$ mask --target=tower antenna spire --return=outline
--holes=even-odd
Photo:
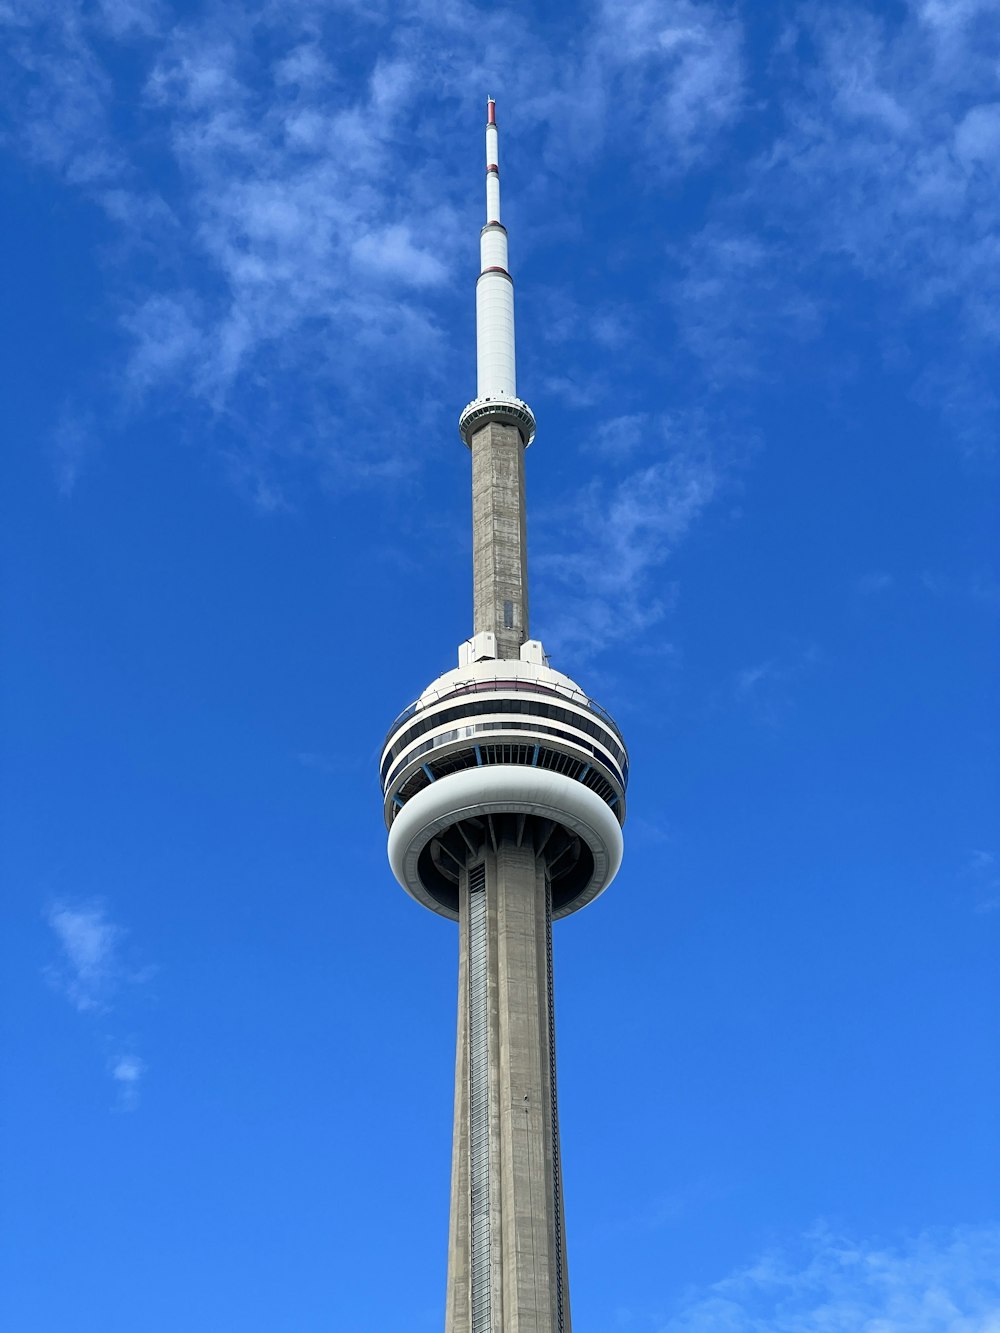
[[[535,420],[530,408],[516,394],[513,280],[508,268],[508,236],[502,221],[499,162],[499,140],[495,101],[491,96],[487,101],[487,116],[485,129],[486,169],[486,216],[480,239],[481,270],[477,286],[477,395],[460,416],[460,434],[471,448],[471,436],[486,421],[509,423],[518,430],[526,448],[534,438]]]

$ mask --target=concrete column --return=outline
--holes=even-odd
[[[458,979],[458,1024],[456,1050],[455,1089],[446,1314],[446,1333],[471,1333],[469,1215],[469,1022],[468,923],[467,911],[468,903],[467,876],[463,874],[460,889],[460,941]]]
[[[521,644],[529,637],[524,465],[524,449],[518,428],[490,421],[472,436],[474,625],[475,632],[492,631],[496,636],[498,658],[518,658]]]
[[[490,1317],[488,1333],[571,1333],[551,1023],[550,929],[545,868],[532,849],[509,838],[484,851],[487,934],[488,1072],[489,1081]],[[455,1127],[446,1333],[475,1333],[471,1312],[475,1295],[471,1279],[470,1172],[470,1070],[469,987],[469,870],[462,873],[460,888],[460,1024],[456,1070]]]

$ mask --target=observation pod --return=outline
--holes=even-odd
[[[400,885],[423,906],[454,920],[459,918],[459,878],[462,867],[508,835],[543,862],[551,888],[552,918],[566,917],[595,899],[611,882],[621,864],[628,766],[626,746],[615,721],[566,676],[541,663],[519,660],[482,660],[441,675],[394,723],[385,739],[380,762],[391,867]]]

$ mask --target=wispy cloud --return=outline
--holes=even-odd
[[[866,288],[870,324],[905,350],[915,398],[943,414],[967,448],[991,448],[998,404],[988,367],[1000,340],[1000,86],[996,76],[1000,23],[995,6],[940,1],[880,14],[860,5],[833,7],[804,2],[794,9],[773,54],[768,85],[783,127],[749,160],[734,189],[720,195],[705,227],[681,257],[682,274],[674,289],[674,309],[682,337],[714,380],[777,374],[777,348],[815,337],[843,314],[843,292]]]
[[[546,515],[545,546],[534,559],[541,589],[540,622],[547,646],[562,653],[584,658],[637,635],[662,619],[672,604],[673,586],[662,570],[674,550],[730,478],[734,459],[727,456],[725,435],[699,414],[642,415],[615,418],[595,430],[593,447],[606,453],[615,449],[618,460],[629,469],[610,482],[592,482],[568,497],[558,513]],[[626,442],[642,438],[641,457],[636,460]]]
[[[60,961],[49,969],[48,976],[77,1009],[82,1012],[106,1010],[114,993],[128,975],[122,958],[123,928],[109,919],[105,908],[99,904],[76,906],[60,903],[50,907],[47,919],[60,947]]]
[[[935,597],[967,602],[980,608],[989,614],[1000,610],[1000,582],[991,569],[982,569],[957,575],[935,571],[923,571],[920,582],[925,591]]]
[[[736,673],[733,684],[734,697],[760,722],[773,726],[779,724],[794,706],[795,687],[819,660],[821,655],[817,645],[809,644],[791,649],[741,669]]]
[[[993,851],[982,849],[973,849],[969,855],[965,867],[964,878],[972,887],[974,897],[973,910],[978,914],[988,914],[1000,909],[1000,860]]]
[[[711,387],[767,377],[773,379],[784,373],[784,357],[789,349],[817,338],[823,326],[823,300],[798,278],[796,270],[803,257],[793,257],[791,244],[778,233],[761,226],[754,210],[752,216],[744,215],[745,199],[732,208],[733,217],[711,219],[699,233],[685,243],[678,255],[679,275],[671,289],[670,300],[681,340],[700,363]]]
[[[87,459],[93,451],[99,434],[96,423],[87,411],[67,409],[54,429],[52,443],[52,453],[56,482],[59,493],[64,497],[72,495]]]
[[[876,596],[893,588],[895,581],[893,574],[883,570],[872,570],[859,577],[856,584],[857,591],[866,596]]]
[[[982,58],[983,33],[966,24],[962,38],[965,62],[944,61],[940,25],[928,24],[919,8],[900,24],[858,9],[838,12],[804,8],[796,39],[816,52],[790,108],[796,111],[795,129],[774,146],[771,175],[792,190],[784,205],[824,252],[846,256],[867,278],[886,281],[906,300],[907,312],[957,301],[968,329],[995,342],[1000,330],[996,307],[996,233],[1000,215],[993,169],[1000,165],[988,149],[998,90],[995,72]],[[948,43],[958,41],[963,26],[953,5]],[[821,196],[827,207],[815,207]]]
[[[133,411],[158,401],[189,407],[217,426],[233,421],[256,452],[254,472],[260,476],[268,454],[294,451],[308,462],[336,452],[344,477],[398,446],[370,389],[374,378],[389,372],[417,418],[441,388],[453,357],[439,330],[447,283],[471,233],[463,216],[445,200],[466,200],[469,189],[447,188],[456,164],[438,145],[440,120],[486,87],[517,102],[521,126],[536,134],[548,171],[538,174],[539,188],[627,144],[637,173],[674,174],[713,154],[725,129],[741,114],[744,79],[741,24],[728,7],[691,0],[599,0],[562,34],[525,16],[464,3],[417,0],[401,22],[393,11],[321,9],[305,0],[280,7],[252,0],[177,21],[156,0],[105,0],[96,7],[70,3],[53,12],[31,0],[13,0],[0,15],[9,36],[8,94],[17,105],[17,131],[10,141],[101,208],[123,247],[143,255],[140,278],[114,264],[108,297],[117,314],[123,361],[113,377]],[[287,386],[297,377],[296,402],[331,393],[358,424],[349,449],[337,448],[343,432],[310,420],[301,433],[322,443],[303,449],[276,405],[275,384]],[[607,312],[593,321],[595,339],[620,340],[622,321]],[[255,498],[274,494],[273,484],[249,488]],[[121,95],[126,56],[129,92]]]
[[[146,1071],[145,1062],[134,1054],[120,1054],[110,1062],[109,1068],[112,1078],[118,1087],[119,1109],[129,1111],[136,1109],[139,1102],[140,1082]]]
[[[736,14],[721,6],[684,0],[602,0],[584,57],[588,79],[575,84],[590,98],[593,78],[612,106],[605,111],[611,133],[640,128],[639,143],[657,174],[671,175],[714,152],[720,131],[730,126],[742,111],[744,92],[743,29]]]
[[[104,1045],[112,1051],[107,1068],[118,1089],[120,1109],[131,1110],[138,1104],[139,1085],[146,1068],[144,1061],[131,1049],[132,1043],[123,1044],[111,1029],[111,1014],[123,991],[147,982],[153,976],[151,967],[138,967],[129,955],[126,944],[128,931],[109,917],[106,906],[99,902],[77,903],[60,902],[49,907],[46,916],[58,947],[58,959],[45,969],[46,979],[82,1014],[88,1015],[96,1025]]]
[[[769,1252],[751,1264],[707,1288],[693,1291],[674,1314],[649,1315],[621,1310],[618,1327],[659,1333],[997,1333],[1000,1328],[1000,1227],[994,1225],[933,1231],[890,1245],[859,1241],[820,1229],[805,1237],[799,1246]]]

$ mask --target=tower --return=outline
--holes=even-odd
[[[476,288],[478,396],[462,411],[458,428],[472,459],[474,633],[459,649],[459,666],[436,679],[392,724],[379,759],[390,863],[397,880],[415,900],[459,926],[458,1017],[446,1333],[570,1333],[570,1318],[556,1088],[551,923],[580,909],[607,888],[620,866],[629,759],[617,724],[574,681],[550,667],[539,642],[529,638],[523,455],[535,436],[535,416],[516,393],[513,288],[501,215],[495,103],[488,100],[486,129],[486,221],[481,233],[481,271]]]

